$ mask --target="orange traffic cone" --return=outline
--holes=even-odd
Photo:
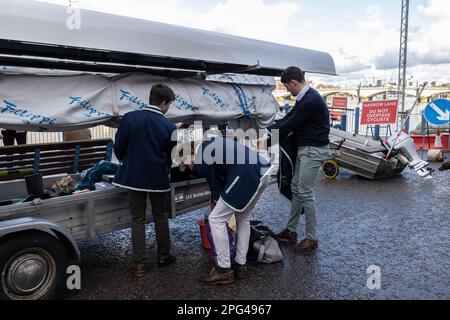
[[[435,140],[434,149],[438,149],[438,150],[442,149],[443,145],[442,147],[442,142],[440,130],[437,130],[436,136]]]

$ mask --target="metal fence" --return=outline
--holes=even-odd
[[[27,144],[37,144],[48,143],[63,142],[63,132],[27,132]],[[92,128],[90,128],[92,137],[92,139],[112,139],[114,140],[117,129],[104,126],[99,126]],[[196,129],[194,130],[187,129],[183,130],[178,130],[178,140],[181,141],[196,140],[194,141],[202,140],[204,133],[202,129]],[[3,146],[3,140],[0,139],[0,146]]]
[[[361,113],[362,112],[360,108],[353,109],[347,109],[342,118],[342,121],[332,123],[333,127],[343,130],[353,134],[359,134],[367,137],[387,139],[401,128],[404,122],[404,118],[400,115],[398,117],[397,124],[374,126],[360,125]],[[435,135],[439,129],[441,134],[450,134],[450,124],[447,126],[434,126],[427,123],[422,113],[418,112],[412,114],[409,120],[404,127],[408,134],[425,136],[429,134],[431,135]]]
[[[27,144],[39,144],[44,143],[63,142],[63,132],[27,132]],[[98,126],[91,129],[92,139],[114,139],[115,134],[117,129],[104,126]],[[0,146],[3,146],[3,140],[0,139]]]
[[[401,127],[401,118],[399,117],[398,123],[390,126],[361,126],[359,122],[361,118],[361,108],[347,109],[345,113],[344,121],[333,121],[331,126],[354,134],[356,133],[367,136],[386,138]],[[427,126],[421,113],[415,113],[410,117],[408,133],[419,134],[427,134],[429,129],[430,134],[435,134],[437,129],[444,133],[450,132],[450,128],[430,126]],[[58,142],[63,142],[63,132],[27,132],[27,144],[36,144]],[[104,126],[98,126],[91,129],[92,139],[114,139],[117,129]],[[187,130],[179,133],[179,140],[185,140],[187,134],[191,140],[201,140],[203,133],[201,130]],[[0,139],[0,146],[3,146],[3,140]]]

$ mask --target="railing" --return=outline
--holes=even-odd
[[[27,132],[27,144],[37,144],[46,143],[63,142],[63,132]],[[92,139],[114,139],[117,129],[104,126],[98,126],[91,129]],[[0,146],[3,146],[3,141],[4,140],[0,139]]]
[[[401,115],[398,116],[397,124],[377,126],[360,125],[359,123],[361,118],[361,108],[356,108],[354,109],[347,109],[342,117],[342,121],[332,123],[333,127],[346,131],[350,133],[364,135],[368,137],[372,136],[374,138],[379,137],[383,139],[386,139],[400,129],[403,120]],[[440,127],[428,125],[422,113],[413,113],[408,122],[405,129],[409,134],[424,135],[434,135],[439,130],[442,135],[450,132],[450,127],[440,126]]]
[[[362,126],[358,124],[361,117],[361,108],[347,109],[343,117],[344,121],[333,121],[332,126],[353,134],[357,133],[362,135],[375,137],[378,136],[384,139],[388,137],[400,127],[401,118],[399,117],[398,123],[390,126],[379,126],[379,130],[376,126]],[[27,144],[34,144],[58,142],[63,142],[63,132],[27,132]],[[429,126],[425,122],[421,113],[415,113],[411,115],[408,133],[427,135],[428,129],[431,135],[436,133],[437,127]],[[104,126],[98,126],[91,129],[92,139],[114,139],[117,129]],[[186,133],[191,140],[201,140],[203,131],[199,130],[192,131],[188,130],[179,133],[179,140],[182,141],[186,139]],[[441,133],[445,133],[450,132],[450,128],[440,127]],[[3,140],[0,138],[0,146],[3,146]]]
[[[63,132],[27,132],[27,144],[33,144],[50,143],[63,142]],[[92,137],[92,139],[112,139],[114,140],[117,129],[104,126],[99,126],[92,128],[90,128]],[[183,141],[186,137],[186,135],[192,140],[202,140],[203,136],[203,130],[183,130],[179,131],[178,138],[179,141]],[[2,138],[0,139],[0,146],[4,146]]]

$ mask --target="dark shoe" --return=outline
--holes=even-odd
[[[297,242],[297,237],[298,237],[296,232],[293,232],[286,229],[286,230],[283,231],[277,234],[276,235],[277,238],[282,241],[288,241],[288,243],[292,244],[296,244]]]
[[[133,273],[136,278],[140,279],[144,277],[145,275],[145,265],[142,263],[138,263],[140,264],[136,264],[133,268]]]
[[[235,277],[240,280],[245,279],[247,278],[248,272],[249,269],[248,269],[247,265],[241,265],[237,263],[236,263],[232,265],[232,268],[234,272]]]
[[[217,268],[213,267],[207,276],[204,277],[199,279],[202,284],[215,285],[223,285],[232,284],[234,281],[234,274],[233,270],[231,270],[227,272],[222,273],[217,270]]]
[[[314,250],[318,248],[318,242],[317,240],[305,239],[302,241],[294,247],[294,252],[298,253],[309,252]]]
[[[158,266],[161,267],[165,267],[175,262],[176,261],[176,257],[172,255],[168,254],[170,255],[160,255],[158,261]]]

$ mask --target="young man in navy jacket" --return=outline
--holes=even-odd
[[[205,284],[232,284],[235,276],[243,279],[247,270],[246,259],[249,246],[251,213],[256,203],[268,185],[272,168],[270,162],[257,153],[246,146],[234,140],[217,137],[211,141],[207,141],[197,146],[192,155],[183,160],[187,167],[206,179],[210,187],[212,200],[215,204],[213,209],[208,218],[212,236],[217,255],[217,266],[213,267],[208,275],[199,280]],[[237,226],[237,247],[235,261],[230,261],[230,254],[227,224],[233,214],[236,214]]]
[[[175,261],[175,257],[170,254],[171,246],[168,219],[169,215],[170,193],[169,173],[172,164],[171,153],[176,141],[172,141],[172,135],[177,127],[164,117],[170,105],[175,99],[175,95],[171,88],[162,84],[157,84],[152,87],[150,95],[150,105],[139,110],[125,114],[115,137],[114,151],[121,164],[113,181],[114,185],[128,189],[130,209],[132,216],[132,240],[135,269],[135,276],[139,278],[144,276],[145,272],[144,263],[146,259],[145,254],[145,220],[147,195],[149,196],[155,223],[155,229],[158,248],[158,265],[162,267]]]

